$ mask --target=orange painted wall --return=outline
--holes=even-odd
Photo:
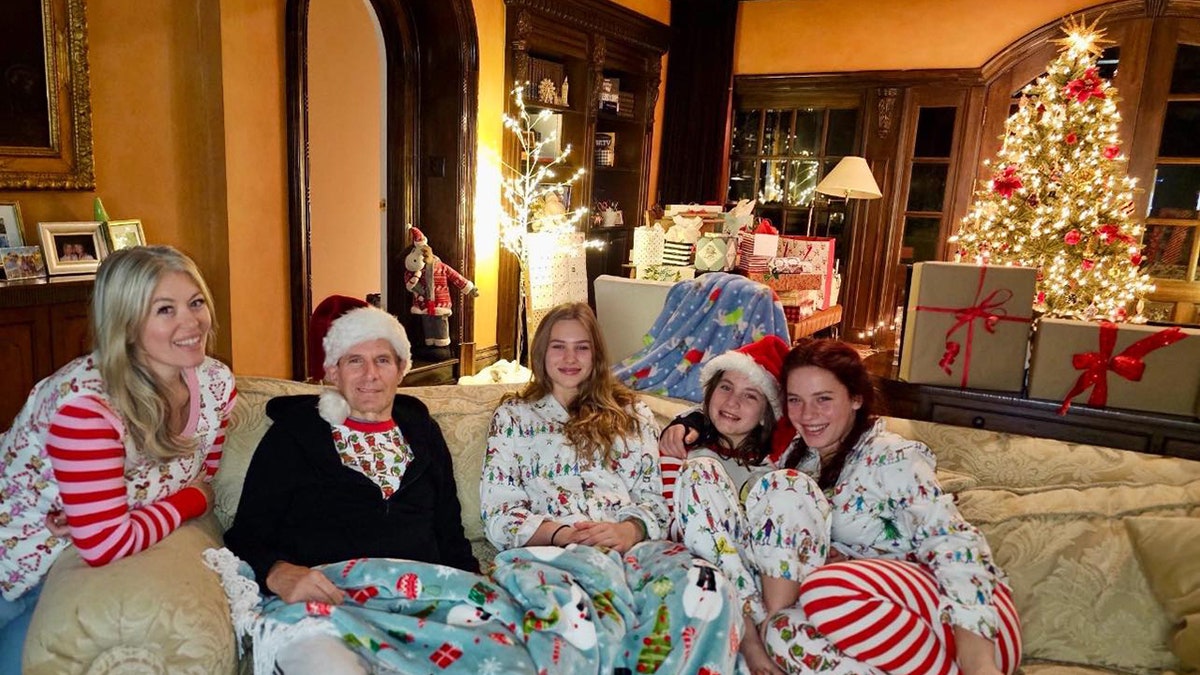
[[[38,222],[92,220],[94,196],[102,197],[111,218],[141,218],[148,242],[174,245],[194,257],[213,292],[219,330],[215,353],[226,361],[232,356],[229,264],[226,255],[227,230],[224,157],[219,16],[217,3],[142,2],[127,0],[88,4],[91,103],[97,187],[95,191],[0,191],[0,200],[18,200],[24,216],[26,240],[36,242]]]
[[[381,182],[382,130],[382,47],[373,16],[364,0],[310,0],[308,46],[309,156],[311,239],[311,279],[313,305],[332,294],[363,298],[382,289],[382,220],[379,205],[383,194]]]
[[[960,0],[854,0],[763,0],[740,3],[734,69],[735,74],[839,72],[844,71],[977,67],[1012,42],[1031,31],[1072,12],[1103,3],[1097,0],[1007,0],[1003,2],[964,2]]]

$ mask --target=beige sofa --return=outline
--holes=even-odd
[[[1000,564],[1009,572],[1024,625],[1026,674],[1065,675],[1104,672],[1163,673],[1181,667],[1170,646],[1172,621],[1155,598],[1126,528],[1133,522],[1142,537],[1163,536],[1163,527],[1200,525],[1200,462],[1145,456],[1127,452],[893,419],[890,425],[901,434],[924,441],[938,454],[944,486],[958,494],[963,513],[986,532]],[[186,525],[152,549],[103,568],[87,569],[72,550],[63,555],[50,573],[26,646],[26,673],[48,673],[235,673],[239,666],[226,602],[217,578],[200,563],[201,550],[221,544],[220,534],[232,521],[251,454],[268,424],[263,407],[272,396],[316,390],[309,385],[247,376],[238,380],[240,394],[216,486],[217,503],[212,514]],[[454,457],[466,531],[481,556],[491,555],[478,518],[477,482],[491,412],[507,386],[489,385],[474,387],[427,387],[406,390],[426,402],[443,430]],[[1157,546],[1167,552],[1167,560],[1147,561],[1177,585],[1196,587],[1200,556],[1173,560],[1174,546]],[[652,406],[665,418],[681,408],[675,403],[652,399]],[[1173,611],[1185,613],[1177,601]]]

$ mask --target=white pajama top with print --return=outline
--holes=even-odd
[[[998,619],[991,597],[998,583],[1004,582],[1003,572],[994,565],[990,547],[981,533],[961,516],[951,494],[943,493],[935,475],[936,458],[926,445],[888,432],[882,419],[865,433],[850,453],[832,494],[831,535],[833,546],[854,558],[889,558],[922,564],[934,574],[939,588],[941,621],[991,638],[996,635]],[[819,461],[812,451],[799,468],[815,478],[819,473]]]
[[[667,507],[663,498],[657,446],[658,428],[648,407],[639,400],[631,411],[641,423],[638,434],[618,439],[614,465],[604,466],[598,461],[582,466],[561,430],[569,418],[566,410],[551,394],[535,402],[508,400],[498,407],[493,417],[480,483],[481,511],[487,539],[501,551],[525,545],[546,519],[566,524],[584,521],[617,522],[633,517],[645,523],[648,540],[662,538],[667,520]]]

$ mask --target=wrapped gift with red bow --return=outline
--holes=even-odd
[[[1048,399],[1061,403],[1059,414],[1065,414],[1072,405],[1133,409],[1160,413],[1190,416],[1196,414],[1200,396],[1200,330],[1139,324],[1042,319],[1034,343],[1028,394],[1030,398]]]
[[[914,265],[909,293],[899,372],[900,379],[916,383],[1017,392],[1023,388],[1026,357],[1031,330],[1036,272],[1033,268],[929,262]]]
[[[820,291],[819,309],[827,309],[833,302],[833,291],[835,271],[835,239],[831,238],[786,235],[780,237],[777,258],[770,263],[768,271],[782,276],[793,273],[811,273],[820,275],[820,286],[815,289]],[[789,288],[800,288],[795,285]]]

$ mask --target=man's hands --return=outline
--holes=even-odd
[[[287,603],[315,601],[333,605],[342,604],[345,594],[319,571],[282,561],[278,561],[269,570],[266,581],[267,588]]]
[[[674,424],[665,429],[659,439],[659,451],[661,456],[679,459],[685,459],[687,455],[687,445],[696,441],[699,436],[699,431],[688,427],[682,424]]]

